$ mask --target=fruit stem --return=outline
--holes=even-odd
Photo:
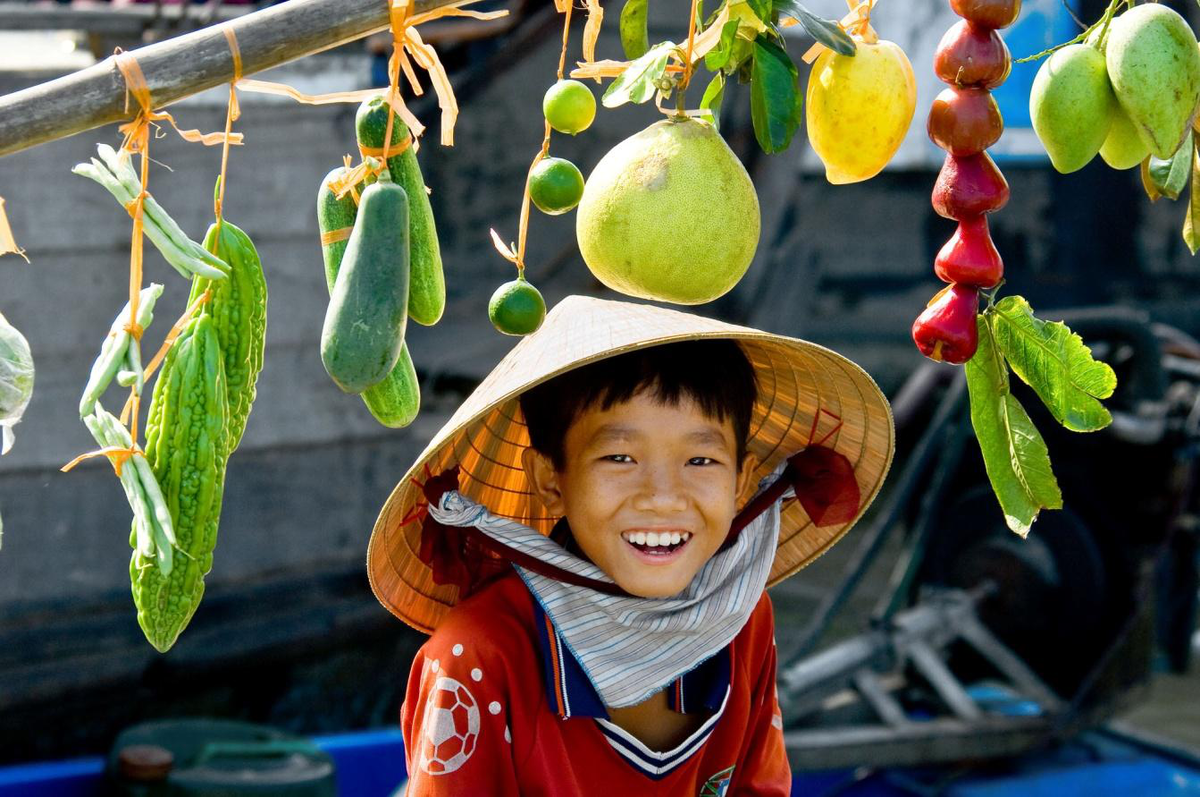
[[[1053,46],[1036,54],[1018,59],[1014,62],[1020,64],[1039,60],[1067,46],[1084,42],[1099,26],[1105,26],[1097,45],[1102,48],[1108,25],[1120,5],[1129,3],[1131,0],[1111,0],[1101,20],[1088,27],[1076,37],[1068,41]]]
[[[1102,25],[1101,31],[1096,43],[1097,48],[1100,52],[1104,52],[1107,34],[1113,16],[1114,16],[1116,7],[1124,0],[1112,0],[1107,8],[1101,21]]]
[[[996,285],[989,289],[979,291],[987,300],[987,307],[985,308],[985,312],[990,311],[994,305],[996,296],[1005,283],[1003,277]]]

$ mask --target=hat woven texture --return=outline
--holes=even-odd
[[[758,464],[750,485],[755,485],[785,458],[813,444],[826,445],[849,458],[862,498],[858,514],[849,523],[818,527],[812,523],[797,500],[783,506],[778,546],[767,586],[780,582],[821,555],[852,527],[879,491],[894,452],[894,430],[889,403],[869,375],[849,360],[819,345],[655,306],[569,296],[552,309],[539,331],[522,339],[468,397],[399,482],[379,514],[368,547],[368,574],[374,594],[392,613],[419,630],[430,633],[458,600],[458,586],[436,584],[430,569],[419,557],[424,499],[420,484],[430,475],[459,466],[459,492],[495,513],[547,534],[558,518],[549,515],[528,488],[520,458],[530,442],[517,399],[528,388],[585,364],[638,349],[679,341],[720,338],[737,340],[756,371],[759,392],[750,427],[749,449]]]

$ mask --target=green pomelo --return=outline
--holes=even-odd
[[[1107,70],[1118,100],[1152,153],[1159,158],[1170,158],[1182,142],[1195,115],[1200,96],[1200,54],[1195,36],[1185,20],[1176,12],[1157,2],[1136,6],[1115,18],[1111,23],[1106,46]]]
[[[1111,168],[1122,170],[1138,166],[1149,154],[1149,148],[1139,135],[1137,129],[1122,108],[1118,107],[1113,116],[1112,126],[1106,139],[1100,150],[1101,157]]]
[[[1088,163],[1099,151],[1108,135],[1117,103],[1105,69],[1105,58],[1093,47],[1086,44],[1076,44],[1059,49],[1043,63],[1036,74],[1030,96],[1030,113],[1034,129],[1047,151],[1055,169],[1062,173],[1074,172]]]
[[[760,232],[760,209],[754,187],[744,167],[713,126],[701,120],[672,118],[654,124],[618,144],[601,159],[589,177],[577,213],[576,233],[581,254],[592,273],[609,288],[636,297],[690,305],[711,301],[729,291],[745,273],[756,251]]]

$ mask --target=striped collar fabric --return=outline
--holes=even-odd
[[[515,567],[605,706],[620,708],[641,703],[726,647],[743,628],[765,588],[776,547],[780,520],[780,505],[778,500],[749,524],[732,545],[714,555],[698,572],[686,589],[671,598],[644,598],[603,594],[586,587],[572,585]],[[455,491],[448,491],[429,510],[434,519],[445,525],[476,528],[506,546],[583,576],[611,583],[612,579],[595,565],[567,551],[555,541],[519,523],[492,515],[486,508]],[[782,466],[763,481],[760,490],[779,476]]]
[[[534,604],[534,618],[543,665],[544,681],[548,705],[563,719],[578,716],[609,720],[607,709],[577,660],[566,646],[547,614],[535,599]],[[694,669],[682,675],[667,687],[668,704],[672,710],[681,713],[719,710],[730,685],[730,647],[727,646]]]

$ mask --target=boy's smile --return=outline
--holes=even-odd
[[[668,597],[683,590],[724,541],[752,469],[749,456],[744,463],[737,463],[737,443],[731,420],[720,421],[703,413],[696,403],[685,395],[676,403],[663,403],[651,391],[641,390],[630,399],[603,410],[594,405],[577,415],[564,439],[562,470],[533,448],[526,450],[524,465],[534,488],[550,513],[566,516],[575,540],[584,554],[627,592],[644,597]]]

